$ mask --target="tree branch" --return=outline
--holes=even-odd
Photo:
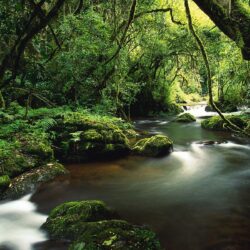
[[[63,4],[65,0],[57,0],[54,6],[46,16],[44,19],[40,19],[40,22],[32,26],[30,21],[30,26],[29,30],[26,26],[26,30],[23,31],[23,36],[19,39],[18,43],[14,45],[10,52],[5,57],[0,67],[0,87],[2,87],[7,84],[12,80],[15,79],[20,62],[21,57],[23,54],[27,45],[34,37],[36,35],[44,28],[48,25],[51,20],[56,16],[59,10]],[[2,82],[6,69],[11,66],[11,65],[12,60],[13,61],[12,76],[8,79],[6,81]],[[32,14],[33,15],[38,15],[38,12],[36,8]]]
[[[132,0],[132,3],[130,8],[129,17],[126,25],[121,39],[119,45],[118,43],[118,47],[113,56],[107,60],[104,64],[105,65],[107,64],[115,58],[119,53],[122,48],[122,46],[126,38],[126,35],[128,30],[130,26],[133,21],[135,13],[136,8],[137,0]]]
[[[145,11],[139,13],[134,15],[133,22],[136,18],[137,19],[143,16],[144,15],[148,14],[157,13],[163,12],[164,13],[169,12],[171,17],[171,21],[176,24],[179,25],[185,25],[181,22],[176,20],[175,19],[173,15],[173,9],[169,7],[170,8],[164,8],[156,9]],[[117,30],[117,33],[112,36],[111,40],[113,41],[115,38],[115,36],[117,36],[125,25],[126,25],[126,21],[123,21],[119,26]]]

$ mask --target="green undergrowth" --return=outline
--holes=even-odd
[[[7,110],[0,110],[0,175],[7,175],[12,178],[29,170],[55,160],[54,153],[68,157],[72,154],[76,153],[76,157],[84,152],[90,153],[83,156],[87,159],[94,152],[110,153],[119,152],[128,152],[128,143],[129,131],[133,132],[133,128],[130,123],[125,122],[119,118],[92,113],[86,109],[80,108],[73,111],[70,107],[42,108],[29,110],[27,117],[25,117],[25,109],[13,102]]]

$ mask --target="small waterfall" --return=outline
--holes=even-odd
[[[185,106],[185,112],[189,113],[196,117],[197,118],[206,118],[219,115],[217,114],[219,113],[212,111],[206,111],[205,109],[207,105],[206,103],[200,103],[193,105],[189,105]],[[232,114],[236,115],[241,113],[241,111],[236,112],[229,113],[227,114]]]
[[[34,243],[40,242],[46,240],[46,234],[39,230],[40,226],[46,221],[47,216],[41,214],[36,211],[36,206],[30,201],[31,195],[27,195],[22,198],[18,200],[0,203],[0,249],[4,249],[19,250],[31,250]]]

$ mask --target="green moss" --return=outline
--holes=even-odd
[[[91,141],[103,141],[104,139],[102,134],[100,133],[95,129],[90,129],[86,131],[81,134],[81,139]]]
[[[47,138],[42,132],[38,133],[27,133],[18,133],[12,136],[10,140],[0,140],[0,168],[1,174],[7,174],[12,178],[27,171],[31,169],[42,165],[52,160],[53,158],[53,151],[51,147],[50,143]]]
[[[90,222],[85,225],[84,231],[80,237],[70,246],[70,250],[77,250],[80,246],[84,246],[83,250],[84,249],[96,249],[114,249],[125,250],[130,249],[139,250],[143,249],[148,250],[156,250],[161,249],[160,243],[156,236],[154,232],[146,228],[141,227],[129,224],[128,222],[120,220],[110,220],[108,221]]]
[[[28,154],[37,156],[42,160],[51,161],[49,160],[53,159],[53,151],[51,145],[51,143],[49,142],[47,134],[42,132],[43,131],[39,131],[39,133],[29,133],[21,135],[22,136],[18,139],[21,141],[22,145],[22,151]]]
[[[10,183],[10,179],[8,175],[2,175],[4,176],[0,176],[0,192],[3,192],[4,191],[9,187]]]
[[[173,147],[173,143],[167,136],[161,135],[155,135],[157,136],[152,136],[152,137],[139,140],[134,146],[132,150],[137,154],[148,156],[156,157],[165,155],[171,152]]]
[[[156,250],[161,249],[160,244],[154,232],[153,232],[147,228],[133,225],[125,221],[116,219],[117,217],[116,213],[108,208],[102,201],[79,201],[77,202],[68,202],[59,206],[52,210],[46,222],[46,223],[41,227],[47,231],[52,239],[67,239],[73,241],[70,247],[71,250],[87,249],[91,250],[102,249],[141,249]]]
[[[177,122],[184,123],[188,123],[196,121],[196,118],[192,115],[188,113],[184,113],[180,115],[174,120]]]
[[[52,210],[46,222],[42,227],[47,230],[52,238],[63,238],[76,239],[80,234],[81,230],[84,230],[84,226],[83,223],[92,221],[93,222],[102,220],[111,219],[117,218],[117,214],[112,210],[107,207],[102,201],[98,201],[92,200],[94,201],[84,201],[68,202],[61,205]]]
[[[95,121],[96,116],[84,115],[78,112],[69,112],[61,120],[59,119],[55,128],[56,137],[55,142],[56,146],[62,150],[57,152],[57,156],[62,158],[64,160],[76,161],[80,162],[99,157],[99,158],[123,156],[129,152],[129,145],[127,136],[125,134],[124,126],[117,125],[117,119],[106,118],[102,120],[98,117]]]
[[[215,130],[223,130],[228,131],[227,125],[219,116],[216,116],[209,118],[202,121],[201,126],[206,129]],[[245,120],[242,116],[226,116],[226,118],[230,120],[233,123],[239,127],[243,129],[244,128],[247,126],[247,122]]]

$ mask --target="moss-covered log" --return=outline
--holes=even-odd
[[[239,47],[241,48],[242,52],[243,58],[250,61],[250,10],[249,6],[245,4],[240,0],[193,0],[213,21],[226,35],[236,42]]]

